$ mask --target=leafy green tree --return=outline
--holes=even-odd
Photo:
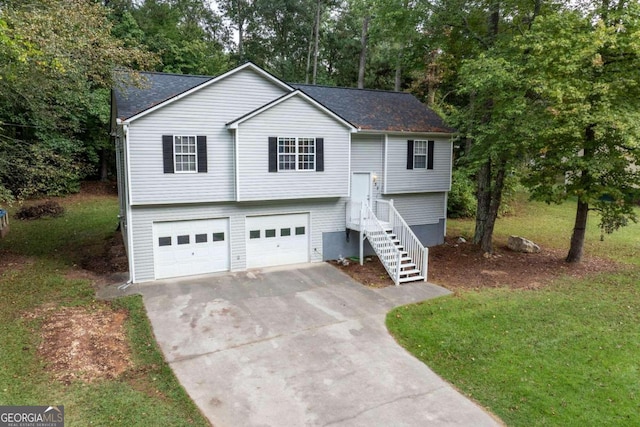
[[[117,36],[121,39],[139,42],[146,46],[148,50],[157,54],[161,60],[157,65],[157,71],[191,74],[215,75],[227,70],[229,66],[229,59],[225,49],[229,46],[230,34],[229,29],[224,25],[220,16],[212,10],[208,2],[201,0],[145,0],[132,6],[114,5],[113,16],[117,23]]]
[[[521,49],[531,58],[530,65],[525,71],[532,95],[541,101],[532,104],[532,119],[539,125],[534,146],[539,154],[531,159],[531,172],[526,182],[531,187],[533,197],[549,202],[559,202],[569,197],[577,198],[576,217],[567,262],[579,262],[582,256],[589,210],[600,212],[602,231],[609,233],[631,221],[637,221],[632,202],[637,199],[640,185],[640,92],[638,73],[640,66],[640,6],[637,1],[622,1],[616,2],[594,3],[588,14],[581,11],[566,11],[541,19],[534,24],[534,31],[521,39]]]
[[[476,191],[477,197],[476,224],[473,242],[478,243],[485,252],[493,253],[493,231],[500,208],[506,178],[527,154],[527,138],[535,131],[526,116],[527,110],[526,94],[528,89],[522,78],[522,68],[529,60],[513,49],[512,42],[520,34],[530,31],[531,23],[543,12],[551,13],[554,9],[551,2],[543,9],[541,0],[534,2],[489,0],[482,2],[457,1],[443,2],[434,9],[432,22],[440,27],[441,35],[433,37],[449,50],[444,59],[451,61],[449,66],[453,71],[455,97],[449,106],[451,120],[470,142],[465,165],[476,170]]]
[[[0,184],[6,191],[1,191],[5,196],[28,197],[33,195],[58,193],[73,188],[74,182],[86,173],[87,157],[97,147],[95,141],[82,140],[80,136],[86,131],[90,118],[96,114],[95,102],[105,103],[104,93],[114,84],[112,70],[117,67],[143,66],[152,62],[154,58],[140,48],[124,46],[123,42],[112,37],[106,9],[100,4],[86,0],[36,0],[28,2],[4,2],[0,10],[2,50],[0,64]],[[95,92],[102,89],[102,97]]]

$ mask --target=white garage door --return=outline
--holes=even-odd
[[[247,267],[251,268],[282,265],[309,262],[309,214],[288,214],[286,215],[278,215],[247,217],[246,222],[247,256]]]
[[[156,279],[209,273],[229,270],[229,219],[209,219],[202,220],[163,222],[154,222],[154,252],[155,274]]]

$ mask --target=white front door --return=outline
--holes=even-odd
[[[272,215],[246,217],[247,259],[247,268],[264,267],[309,262],[309,237],[310,233],[309,224],[309,213],[296,214]]]
[[[351,218],[357,222],[360,217],[361,203],[365,202],[371,206],[371,192],[372,178],[370,172],[353,172],[351,180]]]
[[[153,223],[155,279],[210,273],[229,270],[229,219],[222,219],[193,220],[183,221],[157,222]]]

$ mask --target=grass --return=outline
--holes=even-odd
[[[83,254],[100,249],[105,239],[113,235],[116,225],[117,199],[107,196],[61,199],[67,211],[62,218],[28,221],[11,220],[11,233],[0,242],[0,254],[23,261],[0,269],[0,392],[0,405],[65,405],[65,421],[68,426],[93,425],[100,426],[123,425],[139,426],[156,425],[209,425],[177,381],[158,349],[140,297],[127,297],[111,303],[102,303],[94,301],[94,290],[88,280],[69,279],[66,275]],[[56,381],[36,353],[40,340],[38,330],[40,321],[26,318],[23,314],[46,304],[56,306],[80,306],[88,308],[103,304],[128,311],[126,326],[134,366],[121,377],[113,380],[98,380],[91,383],[76,381],[66,385]]]
[[[581,279],[559,278],[550,286],[537,290],[491,289],[458,293],[454,296],[396,309],[386,317],[389,330],[403,346],[460,390],[500,417],[508,426],[640,426],[640,335],[640,272],[638,258],[640,231],[637,225],[622,230],[600,242],[596,224],[588,230],[589,246],[585,252],[625,263],[616,274],[602,274]],[[548,206],[531,202],[512,217],[500,219],[497,225],[497,239],[505,239],[510,234],[523,235],[545,245],[558,247],[568,242],[574,205]],[[464,235],[474,225],[466,221],[450,222],[451,228]],[[566,225],[569,231],[562,235]]]
[[[533,240],[540,245],[550,247],[568,250],[575,218],[576,203],[571,201],[558,205],[548,205],[542,202],[527,202],[525,194],[519,194],[513,206],[514,214],[498,219],[494,235],[494,241],[505,243],[509,235],[519,235]],[[584,254],[607,258],[629,264],[640,266],[640,222],[631,224],[611,234],[605,234],[602,242],[599,226],[599,215],[595,212],[590,212],[584,248]],[[448,235],[461,235],[469,238],[473,236],[475,221],[468,219],[452,219],[447,221]],[[640,209],[636,209],[636,213],[640,219]]]

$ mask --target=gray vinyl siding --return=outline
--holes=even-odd
[[[229,201],[235,200],[235,175],[233,134],[225,128],[227,123],[269,102],[285,93],[284,89],[267,80],[250,69],[244,69],[204,88],[133,121],[129,129],[131,172],[131,204],[189,203]],[[207,135],[208,173],[181,173],[163,174],[162,135]]]
[[[376,183],[373,186],[373,192],[372,197],[374,200],[381,197],[384,184],[384,171],[383,167],[384,157],[384,135],[362,135],[352,134],[351,153],[351,172],[373,172],[377,177]]]
[[[229,218],[230,226],[230,256],[231,270],[242,270],[246,268],[246,249],[245,220],[246,216],[259,215],[303,213],[310,213],[310,262],[318,262],[323,261],[322,232],[345,231],[345,198],[335,199],[300,200],[285,202],[231,203],[188,205],[163,207],[137,206],[132,209],[132,225],[135,259],[135,282],[154,280],[153,242],[153,221],[193,220],[198,219]]]
[[[293,96],[240,124],[238,129],[239,183],[238,200],[243,201],[347,196],[349,177],[349,143],[350,133],[347,127],[299,96]],[[288,171],[269,172],[268,155],[268,137],[324,137],[324,171]]]
[[[409,136],[390,135],[388,138],[386,183],[385,194],[407,193],[449,191],[451,182],[451,158],[452,142],[446,138],[436,138],[425,135],[415,135]],[[409,140],[434,140],[434,170],[429,170],[425,168],[419,169],[407,169],[407,142]]]
[[[393,199],[395,208],[404,219],[406,223],[410,226],[429,224],[434,224],[445,218],[445,207],[446,193],[442,192],[432,192],[434,193],[412,194],[399,194],[384,198],[387,199]]]

